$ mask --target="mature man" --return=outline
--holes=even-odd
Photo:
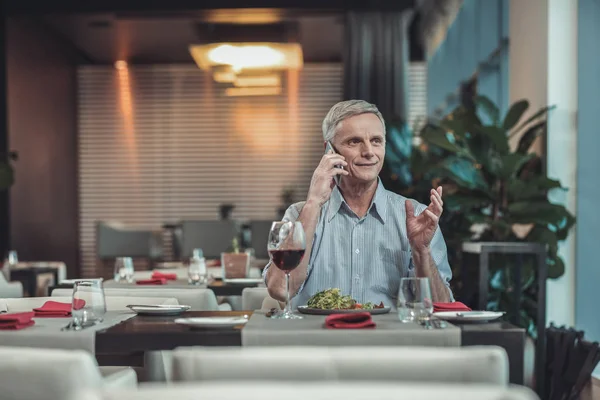
[[[331,143],[337,154],[330,151],[323,156],[313,175],[306,201],[290,205],[283,220],[300,221],[305,229],[306,239],[306,253],[301,263],[290,275],[290,294],[297,294],[293,301],[293,306],[304,305],[313,294],[329,288],[340,288],[342,294],[350,295],[359,302],[383,303],[387,306],[395,306],[401,278],[409,276],[429,277],[433,301],[444,302],[453,300],[449,282],[451,275],[445,242],[438,226],[438,220],[443,211],[442,188],[431,190],[431,204],[427,206],[388,191],[383,186],[378,177],[384,161],[385,151],[385,121],[375,105],[359,100],[339,102],[330,109],[322,124],[323,138]],[[270,268],[270,263],[265,270],[265,278],[270,296],[285,302],[285,274],[277,268]],[[335,175],[340,175],[339,186],[335,184]],[[340,164],[344,169],[336,168]]]

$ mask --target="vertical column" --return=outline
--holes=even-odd
[[[0,5],[0,154],[4,154],[8,152],[9,148],[8,143],[8,121],[7,117],[8,109],[8,102],[7,81],[6,77],[7,71],[7,41],[6,37],[7,33],[6,21],[6,17],[3,5]],[[10,224],[9,211],[9,190],[4,191],[0,191],[0,257],[2,260],[10,244],[9,241]]]
[[[553,193],[550,199],[554,202],[564,204],[571,212],[575,212],[577,154],[576,150],[577,136],[576,118],[577,102],[577,1],[549,0],[532,0],[528,1],[510,0],[509,11],[510,67],[509,104],[524,98],[530,101],[529,115],[545,105],[557,105],[549,117],[548,134],[545,140],[539,138],[532,147],[533,151],[546,155],[548,176],[558,180],[570,190],[565,193]],[[574,325],[575,297],[575,232],[572,232],[567,241],[562,244],[559,251],[565,262],[566,271],[563,277],[548,282],[547,293],[547,321],[553,321],[558,324]],[[518,138],[510,144],[516,145]]]

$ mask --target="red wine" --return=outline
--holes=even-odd
[[[301,249],[290,249],[288,250],[270,250],[269,252],[272,257],[273,262],[280,270],[285,271],[290,271],[296,268],[300,263],[304,255],[305,250]]]

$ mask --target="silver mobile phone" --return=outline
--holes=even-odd
[[[334,154],[338,154],[333,146],[330,142],[331,141],[327,141],[326,144],[325,152],[326,154],[331,150]],[[337,185],[341,184],[340,183],[340,175],[334,175],[334,179]],[[338,168],[343,169],[343,166],[341,165],[337,165],[334,167]]]

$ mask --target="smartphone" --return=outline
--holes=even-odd
[[[326,144],[325,152],[326,154],[331,150],[334,154],[338,154],[333,146],[330,142],[331,141],[327,141]],[[335,181],[338,186],[339,186],[340,182],[340,175],[335,175],[334,178]],[[343,169],[343,166],[341,165],[337,165],[334,167]]]

